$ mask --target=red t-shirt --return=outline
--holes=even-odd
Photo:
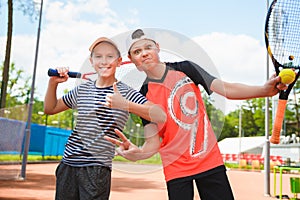
[[[194,80],[198,79],[199,84],[203,85],[207,92],[212,93],[209,89],[210,85],[214,78],[207,73],[202,69],[197,69],[193,63],[185,61],[177,63],[167,63],[166,73],[161,80],[153,80],[147,79],[141,90],[149,100],[156,104],[160,104],[164,109],[167,114],[167,121],[163,124],[159,124],[159,134],[162,139],[161,146],[159,151],[162,159],[166,181],[177,178],[189,176],[201,173],[214,168],[223,164],[223,160],[218,147],[216,138],[205,110],[205,106],[202,99],[200,90],[196,84],[186,74],[193,77]],[[202,78],[192,75],[193,73],[198,73]],[[197,71],[191,72],[193,66],[195,70]],[[183,72],[186,67],[187,72]]]

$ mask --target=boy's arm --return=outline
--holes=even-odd
[[[256,98],[263,97],[270,97],[276,95],[280,90],[284,90],[287,89],[287,86],[281,83],[280,84],[281,80],[280,77],[273,75],[264,85],[260,86],[252,86],[244,84],[238,83],[230,83],[222,81],[219,79],[214,79],[211,85],[210,89],[215,92],[229,99],[241,100],[246,99]]]
[[[149,124],[148,124],[144,127],[144,131],[145,141],[142,147],[142,150],[143,154],[141,155],[141,159],[145,159],[150,157],[157,153],[159,150],[161,143],[160,138],[158,132],[158,128],[156,124],[152,123]]]
[[[139,104],[128,101],[128,111],[141,117],[142,118],[155,123],[164,123],[166,120],[166,114],[162,108],[159,105],[155,104],[151,103],[153,102],[148,101],[144,104]]]
[[[44,100],[44,113],[47,114],[55,114],[63,111],[69,109],[66,104],[65,104],[61,98],[59,99],[57,99],[56,90],[57,92],[57,87],[59,83],[64,82],[69,78],[64,76],[62,77],[52,77],[49,79],[48,86]]]
[[[119,92],[117,88],[116,83],[115,82],[113,86],[114,90],[114,94],[108,95],[107,96],[105,105],[111,108],[126,110],[131,113],[135,114],[149,121],[157,123],[162,123],[166,121],[166,114],[162,108],[158,105],[148,101],[146,103],[142,104],[135,103],[124,98]]]

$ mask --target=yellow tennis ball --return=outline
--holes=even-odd
[[[281,82],[284,84],[291,84],[295,79],[295,72],[291,69],[284,69],[280,71],[279,75],[281,78]]]

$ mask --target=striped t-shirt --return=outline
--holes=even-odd
[[[106,94],[113,94],[113,88],[112,86],[104,88],[97,88],[94,81],[90,81],[76,87],[65,95],[62,98],[65,104],[69,107],[78,111],[76,126],[69,138],[65,147],[64,155],[62,161],[66,164],[73,166],[86,166],[99,165],[111,168],[112,164],[112,159],[114,155],[115,147],[112,143],[102,137],[106,135],[118,138],[113,129],[123,130],[128,118],[128,112],[122,110],[109,108],[99,103],[100,102],[106,102]],[[143,104],[147,101],[145,97],[133,89],[122,82],[118,82],[117,87],[122,96],[131,101],[136,103]]]

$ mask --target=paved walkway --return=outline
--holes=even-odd
[[[129,163],[113,163],[114,168],[112,174],[112,186],[110,199],[113,200],[127,199],[136,200],[167,200],[167,193],[161,166],[141,165]],[[11,200],[53,200],[55,192],[55,178],[54,174],[58,163],[51,163],[47,164],[27,164],[27,175],[25,181],[19,180],[0,180],[0,199]],[[273,197],[273,173],[270,174],[270,191],[272,195],[269,197],[264,195],[264,173],[260,172],[254,172],[234,170],[229,170],[228,174],[236,200],[274,200],[277,198]],[[299,176],[299,174],[283,174],[283,194],[286,194],[292,197],[290,190],[289,179],[290,176]],[[3,174],[8,174],[14,171],[10,165],[0,165],[0,179]],[[200,200],[199,196],[195,194],[195,200]],[[279,191],[279,187],[277,187],[277,191]],[[279,181],[279,175],[277,181]]]

